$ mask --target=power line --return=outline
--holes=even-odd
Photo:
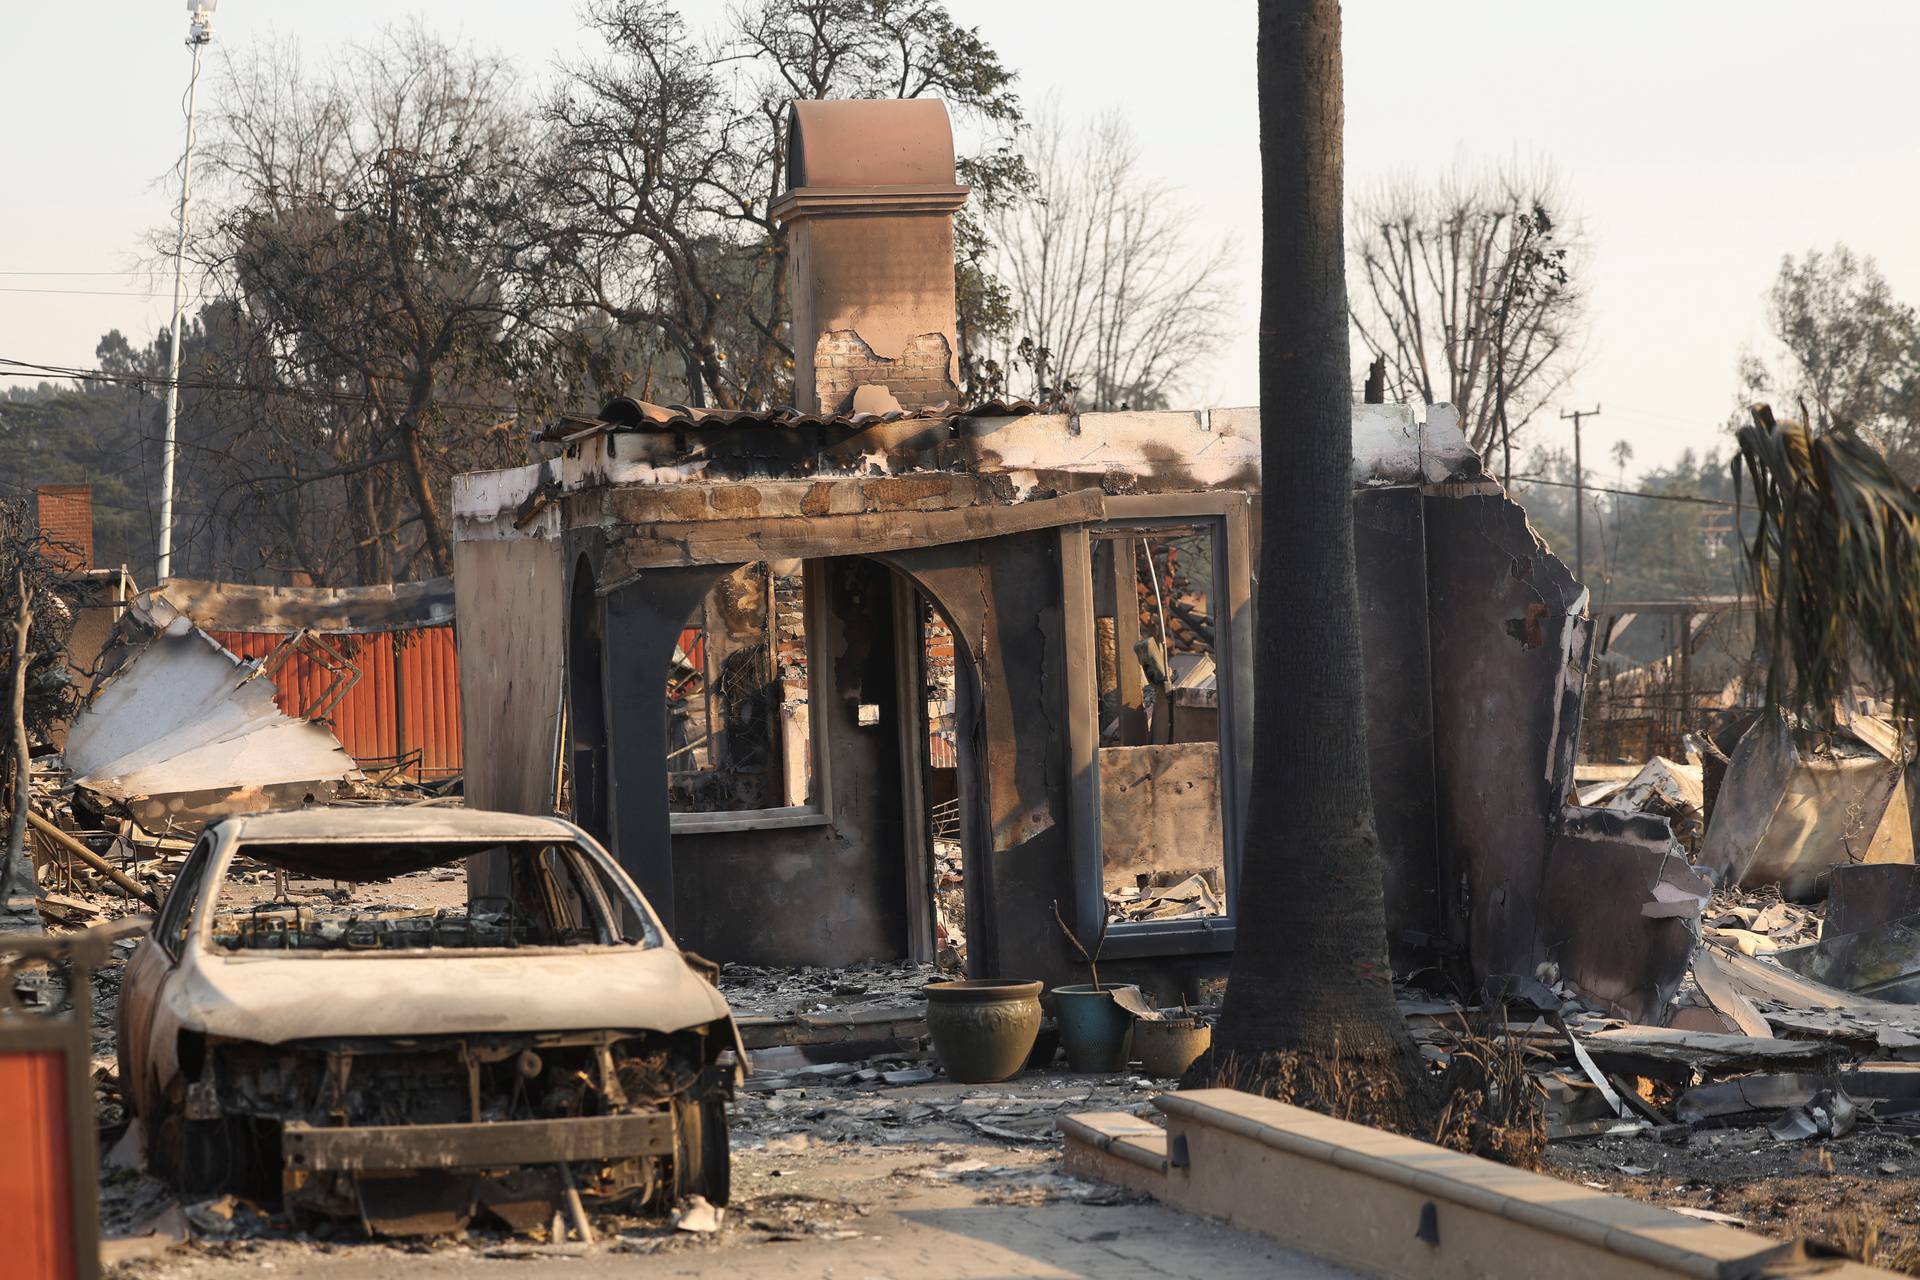
[[[169,379],[158,375],[109,373],[103,370],[60,366],[0,357],[0,371],[0,376],[65,379],[75,381],[129,386],[141,390],[164,389],[171,385],[183,390],[258,394],[357,405],[373,405],[377,401],[367,393],[273,386],[189,378]],[[435,399],[432,407],[518,416],[522,411],[518,406]]]
[[[121,270],[46,270],[0,269],[0,276],[11,277],[23,277],[56,276],[60,277],[83,276],[114,276],[159,275],[164,272],[157,268],[128,268]]]
[[[1594,410],[1577,410],[1560,413],[1561,420],[1572,420],[1573,426],[1575,483],[1576,492],[1575,535],[1576,556],[1575,577],[1584,579],[1584,533],[1585,513],[1581,426],[1583,418],[1601,416],[1601,407],[1597,401]]]
[[[0,286],[0,293],[50,294],[67,295],[131,297],[152,298],[169,295],[156,291],[106,290],[68,288],[12,286]]]
[[[1734,509],[1737,503],[1698,496],[1629,490],[1590,485],[1577,485],[1571,482],[1554,481],[1542,478],[1520,476],[1514,478],[1516,484],[1536,484],[1545,486],[1584,490],[1588,492],[1657,500],[1672,501]]]

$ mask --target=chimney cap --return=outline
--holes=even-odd
[[[793,100],[790,108],[787,183],[789,190],[807,187],[843,188],[953,185],[956,181],[952,129],[945,103],[938,99],[899,99]]]

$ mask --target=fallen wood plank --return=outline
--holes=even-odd
[[[158,909],[160,900],[153,893],[124,874],[77,839],[42,816],[29,806],[27,812],[28,820],[34,829],[95,870],[107,876],[113,883],[149,906]]]

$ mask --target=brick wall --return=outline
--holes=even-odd
[[[956,748],[957,740],[955,643],[952,633],[941,614],[922,603],[922,621],[923,669],[928,707],[929,763],[936,768],[954,768],[957,763]]]
[[[945,334],[933,331],[912,338],[897,359],[877,355],[856,330],[843,329],[824,332],[816,343],[814,359],[815,388],[822,414],[852,411],[855,390],[866,383],[884,387],[901,408],[909,410],[959,403],[959,392],[950,376],[952,348]]]
[[[809,681],[803,574],[777,574],[773,575],[776,653],[776,674],[783,687],[783,701],[791,705],[805,705]]]
[[[85,484],[47,484],[36,488],[38,528],[47,544],[44,549],[48,558],[67,570],[85,571],[93,567],[93,518],[90,486]]]

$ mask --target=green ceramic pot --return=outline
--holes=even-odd
[[[1114,1000],[1114,991],[1126,989],[1138,994],[1138,988],[1106,983],[1097,988],[1087,983],[1055,987],[1051,990],[1060,1027],[1060,1038],[1071,1070],[1080,1073],[1110,1073],[1124,1071],[1130,1058],[1134,1019],[1133,1014]]]

